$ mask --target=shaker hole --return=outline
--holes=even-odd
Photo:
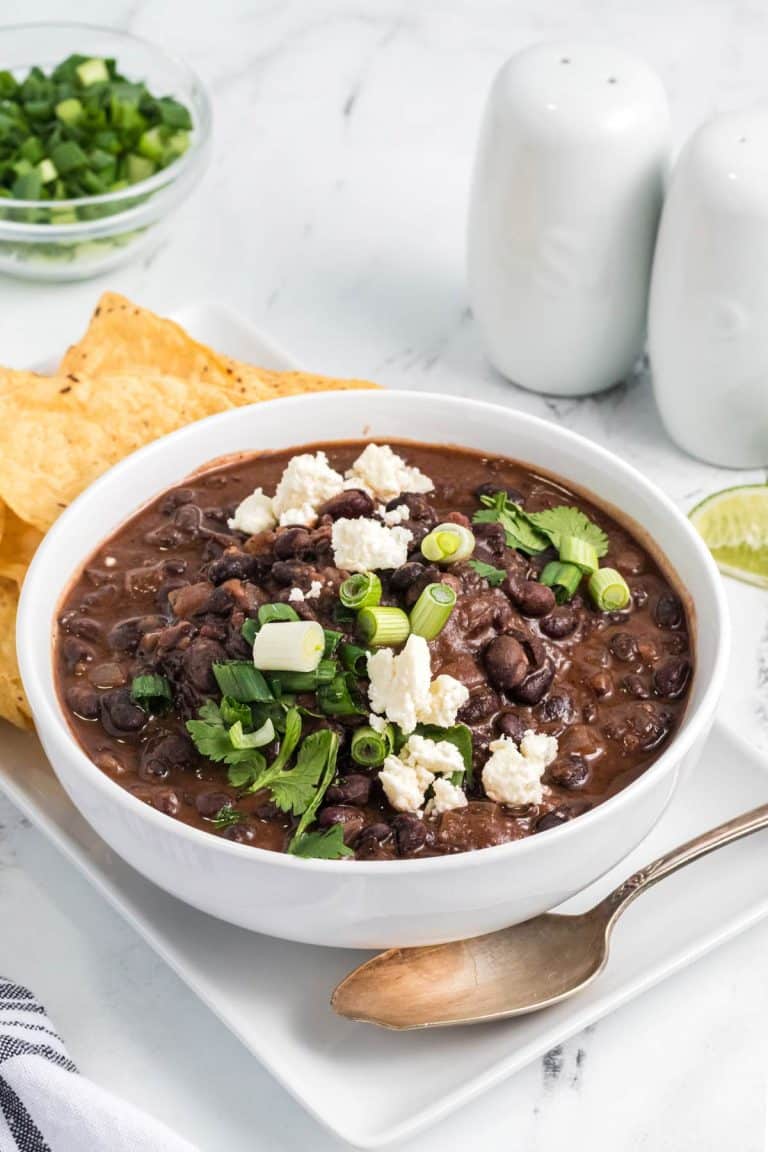
[[[610,76],[607,81],[610,84],[615,85],[617,82],[617,78],[614,76]]]
[[[741,144],[743,144],[747,142],[747,138],[744,136],[741,137],[736,141]]]
[[[566,65],[571,63],[571,59],[567,57],[563,57],[560,61],[561,64]]]

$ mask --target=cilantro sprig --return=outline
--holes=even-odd
[[[491,587],[499,587],[507,577],[507,572],[504,570],[482,561],[471,559],[468,562],[469,566],[481,577],[485,579]]]
[[[507,545],[528,554],[533,555],[541,552],[551,545],[561,552],[565,541],[576,540],[592,547],[598,557],[604,556],[608,550],[608,538],[604,531],[576,507],[563,505],[537,512],[527,513],[521,507],[510,500],[506,492],[500,491],[489,495],[484,494],[479,498],[483,507],[472,517],[475,523],[500,523],[504,529]],[[481,562],[473,562],[474,567]]]
[[[561,551],[564,540],[574,538],[592,546],[600,558],[608,552],[609,542],[606,533],[579,509],[572,506],[559,506],[554,508],[527,514],[528,520],[541,532],[546,535],[554,547]]]
[[[510,500],[506,492],[500,491],[488,496],[484,494],[479,498],[484,507],[473,515],[473,523],[500,523],[504,529],[506,545],[531,555],[544,551],[549,545],[549,538],[532,523],[525,512],[517,505]]]
[[[293,855],[301,858],[332,859],[353,856],[354,852],[343,842],[343,825],[337,824],[326,830],[305,832],[302,836],[294,845],[291,851]]]

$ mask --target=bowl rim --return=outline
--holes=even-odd
[[[26,32],[37,29],[56,30],[82,30],[86,32],[110,35],[156,53],[182,70],[198,98],[200,105],[200,119],[195,119],[188,150],[172,163],[146,179],[116,191],[54,201],[5,198],[0,202],[1,211],[37,210],[49,206],[57,210],[118,204],[140,197],[149,196],[173,183],[188,171],[207,150],[212,135],[212,104],[207,87],[198,74],[183,58],[151,40],[117,28],[83,21],[27,21],[2,27],[3,33]],[[91,228],[101,220],[82,220],[61,224],[8,220],[0,218],[0,231],[9,237],[46,238],[50,240],[71,239],[83,228]],[[111,221],[119,220],[123,226],[129,212],[144,205],[128,203],[123,213],[116,212],[102,219]]]
[[[38,546],[22,588],[17,619],[17,644],[22,680],[36,720],[66,742],[77,770],[106,800],[122,806],[157,829],[197,846],[257,864],[345,875],[414,875],[477,867],[516,859],[540,850],[556,834],[561,844],[612,817],[653,786],[657,779],[678,765],[712,721],[727,671],[730,646],[730,621],[723,581],[707,546],[674,502],[657,486],[619,456],[586,437],[543,418],[495,403],[440,393],[390,389],[360,393],[334,391],[276,399],[225,411],[194,422],[134,451],[95,480],[63,512]],[[292,410],[336,402],[360,402],[361,395],[368,404],[424,402],[461,411],[476,411],[490,419],[511,417],[589,452],[608,468],[617,469],[661,505],[677,524],[705,574],[716,609],[717,638],[710,675],[698,704],[688,707],[681,725],[663,752],[636,780],[589,811],[560,826],[515,841],[451,855],[412,860],[375,861],[306,859],[227,840],[167,816],[138,799],[99,769],[79,745],[67,721],[57,694],[46,693],[35,653],[34,635],[41,625],[34,606],[38,586],[49,582],[47,553],[80,515],[80,509],[97,497],[104,483],[129,476],[133,469],[151,465],[152,457],[179,449],[192,428],[217,426],[241,420],[245,410],[281,407],[290,426]],[[79,567],[106,536],[102,535],[82,551],[81,559],[58,586],[57,606]],[[113,532],[143,505],[139,505],[112,528]],[[50,648],[44,666],[51,674]],[[181,466],[179,480],[191,474]]]

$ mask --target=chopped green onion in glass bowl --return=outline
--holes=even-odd
[[[144,255],[158,244],[178,207],[200,180],[210,155],[211,107],[204,86],[186,64],[146,41],[120,31],[81,24],[40,23],[4,28],[0,44],[0,156],[5,158],[5,177],[0,185],[0,273],[36,280],[59,281],[84,279],[107,272],[130,259]],[[36,68],[31,85],[22,94],[17,86]],[[96,85],[104,98],[95,107]]]

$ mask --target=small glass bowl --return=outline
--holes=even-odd
[[[115,59],[118,68],[129,80],[144,81],[155,95],[171,95],[189,108],[193,122],[188,149],[178,160],[147,179],[111,193],[58,201],[30,201],[0,198],[0,273],[36,280],[61,281],[85,279],[110,270],[156,246],[177,207],[188,196],[201,177],[209,160],[211,135],[211,105],[201,81],[185,63],[148,42],[121,31],[74,23],[42,23],[3,28],[0,38],[0,67],[22,75],[34,64],[48,71],[72,53]]]

